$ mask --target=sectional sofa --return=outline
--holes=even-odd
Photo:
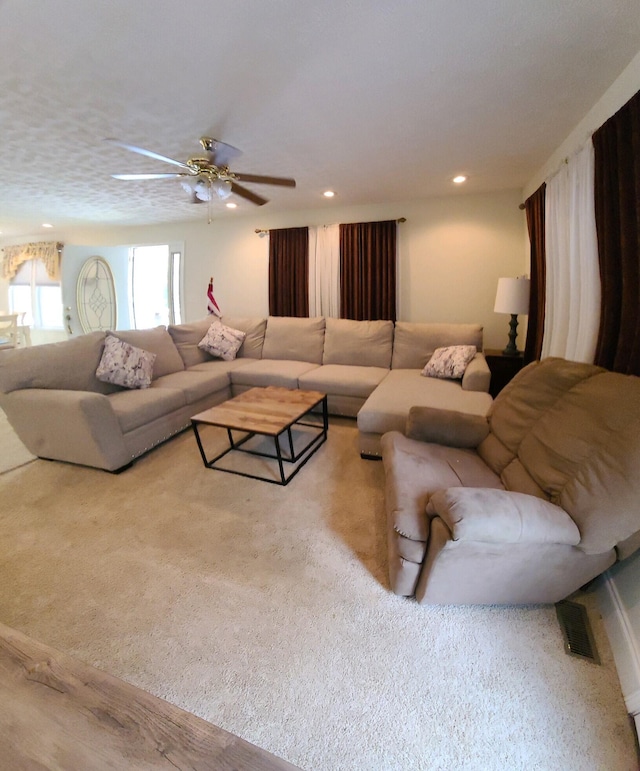
[[[223,323],[246,334],[236,358],[227,361],[212,357],[198,346],[213,320],[211,316],[194,323],[113,333],[121,340],[155,354],[152,383],[149,388],[127,389],[97,379],[96,372],[104,348],[105,332],[94,332],[59,343],[0,352],[0,404],[17,434],[32,453],[40,457],[81,464],[111,471],[121,470],[145,452],[189,426],[191,416],[252,387],[274,385],[326,392],[330,414],[357,417],[362,456],[379,458],[381,434],[391,430],[403,430],[411,406],[443,407],[471,415],[486,415],[492,402],[489,391],[490,373],[483,355],[482,326],[471,324],[428,324],[382,321],[356,321],[328,318],[223,318]],[[420,372],[437,348],[454,345],[474,345],[478,351],[460,379],[450,380],[422,376]]]

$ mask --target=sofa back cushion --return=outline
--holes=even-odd
[[[364,321],[344,319],[327,318],[324,345],[323,364],[369,366],[389,369],[391,362],[393,335],[393,322],[381,320],[373,321]]]
[[[211,355],[199,348],[198,344],[203,338],[216,317],[210,315],[205,318],[188,324],[174,325],[169,326],[168,330],[178,350],[186,368],[212,360]],[[247,358],[260,359],[263,345],[266,319],[262,318],[251,318],[224,316],[221,321],[227,326],[243,331],[246,335],[244,342],[237,353],[236,358],[246,357]]]
[[[179,352],[166,328],[161,325],[155,328],[112,332],[114,336],[136,347],[155,354],[156,358],[153,367],[153,380],[165,375],[184,370],[184,364]]]
[[[548,358],[542,361],[533,362],[520,371],[495,399],[489,413],[489,419],[491,434],[478,448],[480,455],[495,473],[502,474],[508,465],[516,456],[523,440],[541,417],[561,399],[568,390],[581,381],[603,370],[593,365],[576,363],[557,358]]]
[[[393,350],[391,365],[392,369],[423,369],[437,348],[459,345],[474,345],[478,351],[483,351],[483,327],[477,324],[396,322],[394,331]]]
[[[308,318],[270,316],[267,321],[266,331],[262,353],[262,359],[272,359],[302,361],[321,364],[323,355],[325,327],[325,321],[324,317]]]
[[[609,372],[600,372],[580,381],[565,393],[537,422],[522,442],[518,455],[520,461],[537,484],[559,505],[571,515],[581,531],[581,548],[590,553],[600,553],[608,550],[640,529],[640,417],[640,378]]]
[[[246,336],[244,341],[237,354],[237,358],[243,358],[258,359],[262,358],[262,352],[265,338],[265,334],[267,322],[267,318],[255,318],[243,317],[223,316],[222,320],[225,325],[244,332]]]
[[[98,331],[55,343],[3,351],[0,354],[0,391],[7,393],[18,389],[33,388],[91,391],[107,394],[120,390],[117,386],[99,381],[95,374],[103,352],[105,333]]]

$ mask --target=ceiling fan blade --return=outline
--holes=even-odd
[[[185,176],[180,173],[168,173],[164,174],[160,173],[154,174],[115,174],[111,175],[113,178],[123,180],[140,180],[163,179],[173,179]]]
[[[130,151],[143,155],[150,158],[171,164],[187,170],[191,170],[191,167],[184,163],[158,154],[149,150],[128,144],[113,138],[106,138],[103,140]]]
[[[242,155],[242,151],[222,141],[211,138],[203,137],[200,141],[204,148],[208,154],[209,162],[216,166],[220,167],[229,166],[233,159]]]
[[[240,172],[236,173],[237,178],[243,182],[249,182],[266,184],[290,187],[295,187],[296,183],[294,179],[269,176],[264,176],[252,174],[247,174]]]
[[[268,200],[259,196],[251,191],[241,186],[234,181],[232,184],[232,192],[260,206],[266,204]]]

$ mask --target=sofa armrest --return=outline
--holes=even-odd
[[[30,452],[39,457],[64,461],[101,468],[112,471],[127,465],[133,459],[126,447],[120,426],[107,396],[95,392],[55,389],[29,388],[2,395],[1,404],[13,429]]]
[[[476,355],[467,366],[462,378],[461,385],[462,389],[472,391],[489,392],[491,377],[491,373],[485,358],[484,354],[479,352]]]
[[[412,406],[409,411],[405,431],[406,436],[419,441],[428,442],[459,448],[475,448],[485,439],[489,432],[489,425],[487,419],[481,416],[450,410],[419,406]]]
[[[448,527],[453,541],[468,541],[510,544],[527,543],[551,543],[577,546],[581,538],[579,530],[574,521],[562,508],[543,499],[521,493],[497,489],[460,487],[439,490],[430,497],[426,511],[430,517],[438,516]]]

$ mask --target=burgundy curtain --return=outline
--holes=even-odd
[[[640,91],[625,106],[608,120],[593,135],[595,155],[595,210],[602,293],[600,326],[595,358],[595,363],[617,372],[640,375]]]
[[[397,224],[395,220],[378,222],[345,224],[340,224],[340,314],[342,318],[361,320],[396,320],[396,240]]]
[[[309,317],[308,227],[269,230],[269,314],[273,316],[286,316]]]
[[[544,331],[546,275],[545,248],[545,204],[546,182],[525,201],[525,207],[530,243],[530,303],[526,341],[524,355],[524,364],[529,363],[540,358]]]

